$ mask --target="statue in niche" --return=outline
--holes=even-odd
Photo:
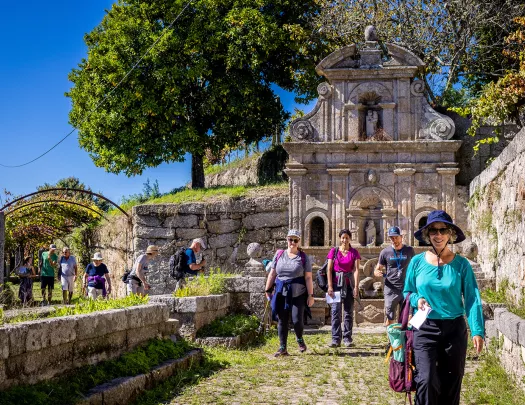
[[[366,246],[375,246],[376,242],[376,228],[374,223],[373,220],[368,220],[366,224],[365,230],[365,234]]]
[[[369,183],[369,184],[374,185],[377,183],[377,179],[378,180],[376,171],[372,169],[370,169],[367,174],[367,179]]]
[[[378,41],[377,32],[375,26],[371,25],[370,25],[365,28],[365,41]]]
[[[367,111],[366,122],[366,138],[368,139],[372,139],[376,133],[378,124],[378,116],[377,111],[371,110],[371,109]]]

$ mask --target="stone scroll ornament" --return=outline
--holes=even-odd
[[[425,99],[425,105],[423,107],[424,116],[422,124],[423,124],[423,138],[439,140],[448,140],[453,137],[455,130],[455,125],[452,119],[449,117],[438,113],[427,104]]]
[[[292,124],[291,131],[291,137],[299,141],[309,141],[313,140],[314,136],[314,129],[312,125],[309,121],[305,120],[297,120]]]
[[[325,82],[319,84],[317,88],[318,93],[321,97],[326,98],[330,97],[330,96],[332,92],[332,88],[330,84]]]

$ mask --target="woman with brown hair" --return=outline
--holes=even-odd
[[[431,244],[431,249],[414,257],[408,268],[403,292],[405,297],[410,293],[410,305],[418,310],[431,310],[423,324],[414,333],[414,341],[413,345],[416,370],[414,376],[416,384],[416,405],[459,405],[462,380],[464,373],[468,335],[464,317],[467,316],[475,349],[479,353],[483,346],[484,322],[480,294],[472,268],[467,259],[455,254],[449,245],[463,241],[465,237],[462,231],[445,211],[438,210],[431,212],[428,216],[426,225],[413,234],[418,240]]]
[[[349,347],[353,345],[352,335],[354,299],[358,297],[359,270],[361,257],[358,251],[350,246],[351,232],[347,229],[343,229],[339,232],[340,244],[339,248],[332,248],[327,256],[328,261],[327,272],[328,288],[327,292],[333,299],[336,291],[340,293],[340,301],[331,304],[332,341],[329,347],[336,347],[340,346],[342,338],[345,347]],[[344,309],[344,315],[343,330],[341,327],[342,315],[342,309]]]

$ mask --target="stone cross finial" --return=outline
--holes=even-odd
[[[371,25],[370,25],[365,28],[365,41],[376,41],[378,40],[377,36],[377,32],[375,26]]]

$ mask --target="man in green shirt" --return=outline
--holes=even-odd
[[[48,251],[42,253],[42,268],[40,276],[41,276],[41,286],[42,298],[43,300],[42,305],[47,305],[51,302],[52,298],[52,291],[54,287],[55,273],[55,267],[57,264],[58,257],[56,253],[57,248],[55,244],[51,244]],[[45,292],[47,286],[48,292],[48,300],[46,303],[45,296]]]

